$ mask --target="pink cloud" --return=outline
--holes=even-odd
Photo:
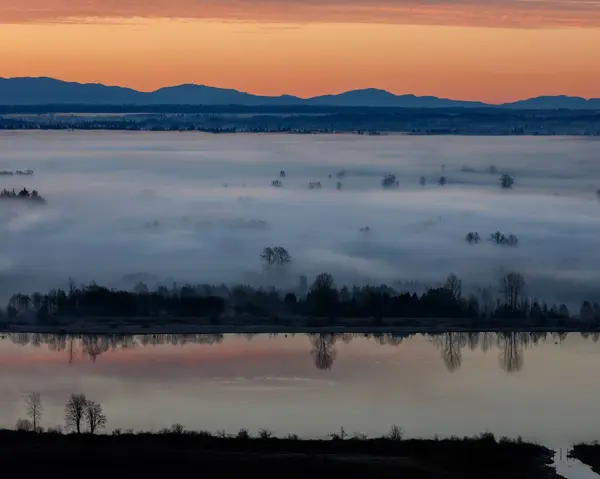
[[[91,0],[83,1],[61,0],[0,0],[0,23],[91,23],[101,21],[116,21],[137,18],[172,18],[271,23],[311,23],[315,22],[459,25],[536,28],[541,27],[600,27],[600,0],[301,0]]]

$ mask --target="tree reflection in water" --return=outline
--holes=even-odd
[[[336,350],[333,348],[336,340],[336,334],[310,334],[309,338],[312,344],[311,353],[313,357],[315,366],[321,370],[330,370],[332,367],[336,357]]]
[[[524,366],[525,350],[547,342],[561,344],[571,335],[580,334],[583,339],[590,339],[596,344],[600,338],[600,332],[565,333],[525,332],[505,332],[501,333],[483,332],[458,332],[452,333],[418,335],[414,334],[401,334],[329,333],[307,334],[311,347],[310,353],[313,358],[314,364],[319,370],[332,370],[337,356],[336,341],[346,345],[355,340],[366,339],[383,346],[399,347],[406,338],[425,336],[441,353],[441,358],[448,371],[455,372],[462,366],[463,351],[467,346],[472,352],[479,348],[484,354],[497,347],[500,367],[509,374],[519,372]],[[39,348],[44,345],[52,352],[66,353],[69,363],[77,357],[87,358],[95,362],[102,354],[119,349],[165,345],[173,346],[191,344],[219,345],[224,339],[224,334],[210,334],[114,335],[70,335],[27,333],[10,333],[0,335],[0,339],[8,339],[16,345]],[[257,334],[239,334],[235,336],[251,341]],[[279,334],[270,334],[269,338],[277,338]]]

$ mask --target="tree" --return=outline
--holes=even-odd
[[[400,184],[399,183],[395,175],[391,174],[385,175],[382,181],[382,186],[385,188],[391,188],[396,187]]]
[[[265,247],[260,255],[260,258],[268,265],[269,265],[273,264],[274,260],[274,252],[273,248],[269,247]]]
[[[26,414],[31,420],[33,427],[33,431],[38,432],[39,424],[41,420],[43,409],[43,405],[40,393],[38,392],[31,392],[26,399]]]
[[[450,274],[447,278],[445,283],[444,288],[450,292],[454,300],[460,300],[462,295],[462,281],[454,274]]]
[[[519,306],[525,285],[525,279],[521,274],[514,272],[509,272],[501,279],[501,288],[504,298],[506,306],[510,309],[511,312],[516,312]]]
[[[507,174],[503,174],[500,178],[501,187],[504,189],[511,189],[514,183],[514,179],[511,176]]]
[[[582,304],[580,311],[580,319],[583,321],[592,321],[594,317],[594,311],[593,311],[591,303],[588,301],[584,301]]]
[[[33,425],[31,421],[27,419],[18,419],[16,422],[15,429],[18,431],[24,432],[28,432],[33,431]]]
[[[269,266],[276,265],[282,266],[291,262],[291,255],[284,247],[280,246],[274,247],[268,247],[264,248],[260,256],[263,261]]]
[[[81,433],[81,424],[86,413],[86,407],[88,402],[86,396],[83,394],[72,394],[69,399],[65,407],[65,418],[66,428],[79,434]]]
[[[478,244],[481,240],[479,233],[475,232],[469,232],[465,237],[466,241],[470,244]]]
[[[274,248],[273,249],[274,256],[276,264],[283,265],[287,264],[292,261],[291,260],[291,256],[287,250],[284,247],[278,246]]]
[[[85,410],[84,409],[85,419],[88,426],[88,430],[90,434],[95,434],[96,431],[105,427],[107,421],[100,404],[93,401],[86,401]]]
[[[332,275],[328,273],[321,273],[316,278],[311,287],[310,294],[311,300],[313,303],[316,314],[327,316],[331,314],[335,309],[338,303],[338,297],[334,279]]]

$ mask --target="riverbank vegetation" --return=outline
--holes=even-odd
[[[441,285],[430,287],[423,293],[396,290],[387,285],[337,288],[334,276],[328,273],[320,273],[309,286],[307,277],[301,276],[297,285],[289,289],[257,288],[248,285],[228,286],[224,285],[192,284],[150,287],[140,282],[131,290],[112,289],[94,283],[80,286],[71,281],[67,290],[55,289],[45,293],[15,294],[8,300],[4,322],[13,323],[32,317],[40,324],[58,324],[84,318],[154,318],[195,320],[197,324],[226,324],[230,325],[257,324],[315,326],[345,325],[350,326],[416,326],[420,324],[458,326],[487,328],[497,326],[565,326],[575,323],[592,329],[600,326],[600,305],[596,302],[584,301],[579,310],[571,313],[566,305],[554,305],[527,296],[525,278],[517,272],[509,272],[500,277],[497,289],[485,288],[468,295],[463,294],[462,280],[452,273]],[[293,258],[284,247],[266,247],[260,255],[265,267],[271,274],[283,274]]]
[[[558,478],[551,466],[553,451],[539,445],[506,438],[496,439],[493,434],[487,433],[474,437],[439,439],[405,439],[402,428],[392,425],[387,433],[380,437],[371,438],[359,433],[347,433],[343,428],[328,435],[326,439],[302,439],[292,433],[279,438],[266,428],[253,435],[246,428],[232,434],[224,432],[193,431],[180,424],[155,432],[114,429],[111,434],[95,434],[93,417],[90,413],[92,403],[79,394],[73,394],[65,407],[67,435],[60,426],[43,429],[40,425],[37,429],[18,427],[18,431],[0,430],[0,445],[4,453],[5,465],[32,463],[29,472],[37,468],[39,472],[51,470],[68,458],[87,464],[94,464],[94,476],[128,470],[133,464],[137,473],[154,473],[166,466],[171,473],[188,471],[197,466],[206,473],[213,470],[221,477],[239,477],[240,471],[252,477],[272,473],[288,477],[409,477],[418,479],[459,478],[472,479],[529,478]],[[87,425],[86,429],[75,427],[77,418]],[[36,452],[36,461],[30,459],[33,448]],[[28,420],[21,420],[18,425],[27,424]]]

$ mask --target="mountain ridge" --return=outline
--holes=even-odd
[[[585,99],[581,97],[564,95],[535,97],[502,104],[493,104],[477,101],[456,100],[431,96],[416,96],[412,94],[397,95],[383,89],[371,88],[358,89],[306,98],[290,95],[270,96],[256,95],[238,90],[189,83],[163,87],[150,92],[144,92],[127,87],[106,85],[99,83],[84,83],[65,81],[48,77],[22,77],[6,78],[0,77],[0,105],[20,106],[69,104],[88,105],[138,105],[142,106],[174,104],[191,105],[290,106],[305,105],[309,106],[439,108],[459,107],[464,108],[480,108],[485,107],[523,109],[557,109],[600,110],[600,98]]]

